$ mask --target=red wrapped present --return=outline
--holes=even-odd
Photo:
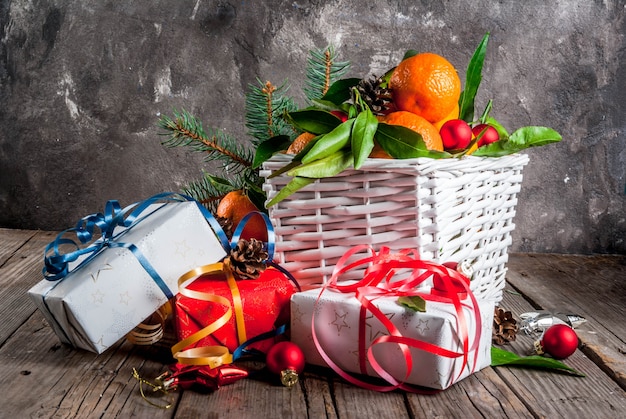
[[[256,280],[235,280],[227,263],[216,263],[190,272],[179,281],[181,285],[175,301],[175,314],[178,337],[181,341],[175,346],[174,352],[184,349],[197,348],[226,347],[231,353],[245,341],[271,331],[289,322],[290,297],[296,291],[295,286],[283,272],[272,267],[266,268]],[[274,337],[250,344],[249,348],[265,352],[276,342]],[[210,357],[215,354],[204,355]]]

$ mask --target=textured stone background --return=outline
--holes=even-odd
[[[351,77],[379,74],[396,64],[408,48],[444,54],[458,68],[462,79],[471,53],[485,32],[492,32],[478,105],[481,109],[493,97],[496,116],[511,131],[523,125],[551,125],[565,137],[562,143],[528,151],[532,161],[527,167],[517,212],[513,251],[584,253],[595,252],[626,253],[626,216],[626,80],[625,1],[562,0],[558,1],[423,0],[317,1],[191,1],[168,0],[133,2],[93,0],[68,1],[0,0],[0,227],[64,229],[86,214],[101,211],[106,199],[119,199],[123,206],[165,190],[178,190],[208,167],[197,154],[162,147],[156,125],[159,115],[185,108],[209,125],[246,140],[243,115],[245,89],[259,77],[277,84],[288,78],[293,96],[302,100],[301,81],[307,51],[333,43],[352,64]]]

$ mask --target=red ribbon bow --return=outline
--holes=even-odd
[[[379,391],[391,391],[399,388],[411,392],[430,393],[405,384],[406,379],[410,376],[413,366],[409,348],[415,348],[448,358],[463,358],[463,363],[456,381],[468,365],[470,351],[476,351],[470,371],[475,371],[478,357],[479,344],[481,333],[481,317],[477,301],[469,288],[469,279],[459,272],[434,262],[420,260],[417,251],[407,249],[392,253],[389,248],[383,247],[378,254],[371,246],[361,245],[351,249],[339,260],[329,281],[323,286],[315,304],[318,304],[323,293],[329,288],[342,293],[353,293],[361,305],[359,316],[359,333],[358,352],[361,372],[366,373],[367,360],[378,375],[387,381],[390,385],[376,385],[361,380],[344,371],[326,354],[318,340],[315,329],[315,316],[313,316],[312,327],[313,339],[319,353],[328,365],[344,379],[363,388]],[[463,352],[456,352],[421,340],[403,336],[397,327],[372,303],[377,297],[420,296],[426,300],[451,304],[455,307],[457,323],[457,332],[462,343]],[[381,343],[397,343],[402,352],[406,366],[406,373],[403,380],[398,380],[382,368],[375,358],[372,348]],[[378,337],[366,349],[365,328],[365,319],[368,311],[387,329],[388,335]],[[346,272],[364,265],[369,265],[360,281],[348,284],[340,284],[339,277]],[[468,323],[463,308],[464,306],[472,309],[477,320],[472,348],[469,344]],[[431,277],[437,285],[436,292],[428,293],[422,291]],[[348,261],[356,254],[363,251],[370,251],[371,255],[352,262]],[[471,306],[461,302],[466,296],[470,296]]]

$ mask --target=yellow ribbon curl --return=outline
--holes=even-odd
[[[174,357],[180,363],[190,365],[207,365],[214,368],[224,364],[229,364],[233,362],[232,355],[225,346],[212,346],[184,349],[210,335],[228,323],[233,314],[234,308],[237,333],[240,344],[247,340],[246,335],[243,309],[240,292],[227,258],[226,261],[198,267],[182,275],[178,281],[179,293],[184,296],[195,299],[224,305],[229,308],[224,314],[207,326],[175,344],[171,350]],[[188,289],[187,286],[199,277],[211,273],[224,273],[233,298],[232,309],[230,302],[227,298],[214,294]]]

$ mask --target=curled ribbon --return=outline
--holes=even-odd
[[[472,311],[476,319],[481,319],[478,303],[468,285],[469,279],[457,271],[430,261],[420,260],[416,250],[402,250],[392,254],[388,248],[384,247],[377,254],[371,246],[361,245],[351,249],[340,258],[330,279],[322,288],[315,304],[317,306],[324,292],[329,288],[343,293],[354,293],[355,298],[360,302],[358,351],[360,369],[363,374],[367,373],[367,361],[379,376],[387,381],[390,385],[377,385],[358,379],[341,368],[326,354],[317,337],[315,326],[315,315],[312,320],[312,334],[314,343],[319,353],[324,360],[336,373],[349,382],[367,389],[379,391],[391,391],[397,389],[419,393],[432,393],[438,390],[430,391],[416,388],[405,383],[414,368],[409,349],[414,348],[448,358],[462,358],[462,366],[454,381],[458,380],[466,367],[472,372],[476,369],[481,331],[481,321],[477,321],[472,347],[469,342],[468,323],[462,307],[468,307],[459,296],[465,297],[465,293],[470,298]],[[447,303],[453,305],[456,315],[457,331],[463,349],[460,353],[417,339],[403,336],[397,327],[372,303],[377,297],[420,296],[426,300]],[[394,343],[399,345],[406,367],[406,373],[402,380],[396,379],[381,366],[374,356],[373,349],[377,344]],[[366,349],[365,322],[367,312],[371,313],[383,326],[389,334],[376,338]],[[369,265],[366,270],[362,279],[354,283],[342,284],[338,279],[343,273],[362,265]],[[422,292],[417,288],[431,278],[436,279],[439,285],[439,291],[434,294]],[[354,255],[364,251],[369,251],[371,255],[352,262],[348,262]],[[473,363],[469,366],[469,354],[474,351]],[[403,272],[406,277],[397,279],[397,272]],[[442,293],[441,289],[451,291]]]
[[[227,307],[227,311],[221,316],[209,325],[175,344],[171,349],[173,356],[177,359],[179,363],[189,365],[208,365],[214,368],[224,364],[232,363],[232,356],[227,348],[223,346],[212,346],[184,349],[190,346],[213,333],[224,325],[228,323],[233,313],[230,302],[227,298],[217,295],[189,289],[185,286],[192,282],[200,276],[211,273],[222,272],[226,274],[229,285],[234,279],[230,270],[225,264],[220,262],[196,268],[188,272],[179,278],[179,293],[190,298],[211,302],[223,305]],[[234,305],[240,309],[241,301],[234,298]],[[236,315],[236,320],[240,317]]]
[[[226,313],[202,329],[172,346],[172,353],[179,363],[189,365],[209,365],[215,367],[232,362],[246,353],[246,347],[255,342],[273,337],[285,331],[285,327],[280,327],[273,331],[248,339],[245,326],[243,306],[239,289],[231,269],[229,259],[225,258],[223,262],[202,266],[194,269],[181,276],[178,281],[180,294],[195,299],[221,304],[227,307]],[[264,263],[277,269],[282,273],[300,290],[300,286],[292,275],[279,265],[272,261],[274,252],[275,235],[273,227],[269,218],[266,214],[254,211],[248,214],[241,220],[234,232],[230,243],[226,249],[227,253],[236,246],[247,222],[253,217],[258,216],[262,217],[266,225],[268,240],[266,249],[268,256]],[[239,346],[231,355],[226,347],[218,345],[185,349],[216,331],[229,322],[234,313]],[[188,289],[187,285],[203,275],[220,272],[225,275],[232,297],[232,308],[229,300],[221,296]]]
[[[165,324],[166,320],[172,312],[172,308],[169,299],[165,304],[158,309],[149,319],[141,323],[127,334],[127,340],[131,342],[132,344],[142,346],[149,346],[159,341],[164,335]]]

